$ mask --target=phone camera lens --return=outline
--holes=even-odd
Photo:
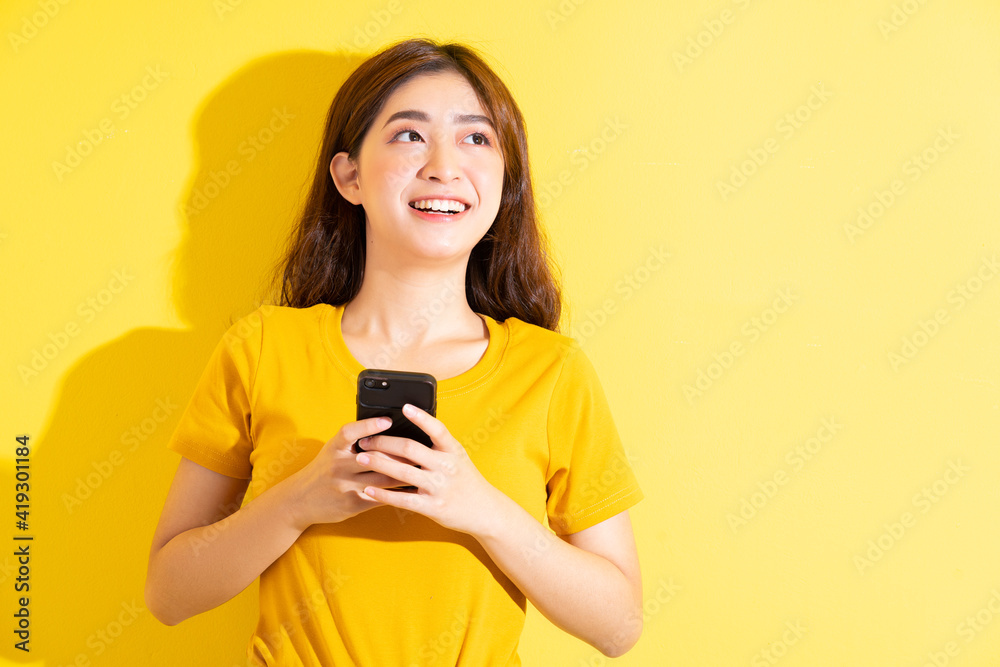
[[[374,380],[369,378],[364,380],[364,386],[368,388],[372,388],[376,385]]]

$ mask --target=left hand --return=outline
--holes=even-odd
[[[434,446],[430,448],[409,438],[375,435],[367,438],[363,444],[364,451],[356,456],[359,465],[416,487],[416,491],[398,491],[369,486],[364,489],[364,495],[377,502],[422,514],[445,527],[474,535],[484,531],[487,523],[497,517],[502,493],[482,476],[461,444],[450,433],[441,421],[413,405],[408,404],[403,407],[404,415],[429,436]]]

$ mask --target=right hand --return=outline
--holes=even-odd
[[[359,465],[353,447],[356,441],[383,431],[392,424],[388,418],[377,417],[346,423],[320,450],[311,462],[286,479],[293,502],[293,518],[297,528],[304,530],[315,523],[333,523],[345,520],[380,504],[363,493],[366,486],[389,488],[400,486],[402,482],[381,473],[377,473]]]

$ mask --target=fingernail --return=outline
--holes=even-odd
[[[362,454],[358,455],[357,460],[360,464],[368,464],[370,460],[370,456],[367,454]]]
[[[377,425],[382,428],[388,428],[392,423],[391,419],[387,417],[380,417],[377,421]]]
[[[415,409],[413,405],[406,403],[402,409],[403,413],[409,416],[415,413]]]

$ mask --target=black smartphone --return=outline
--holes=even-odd
[[[402,414],[402,406],[408,402],[436,417],[436,380],[431,374],[377,369],[365,369],[359,373],[357,391],[357,420],[388,415],[392,420],[392,426],[378,434],[409,438],[421,443],[428,447],[434,446],[429,436]]]

